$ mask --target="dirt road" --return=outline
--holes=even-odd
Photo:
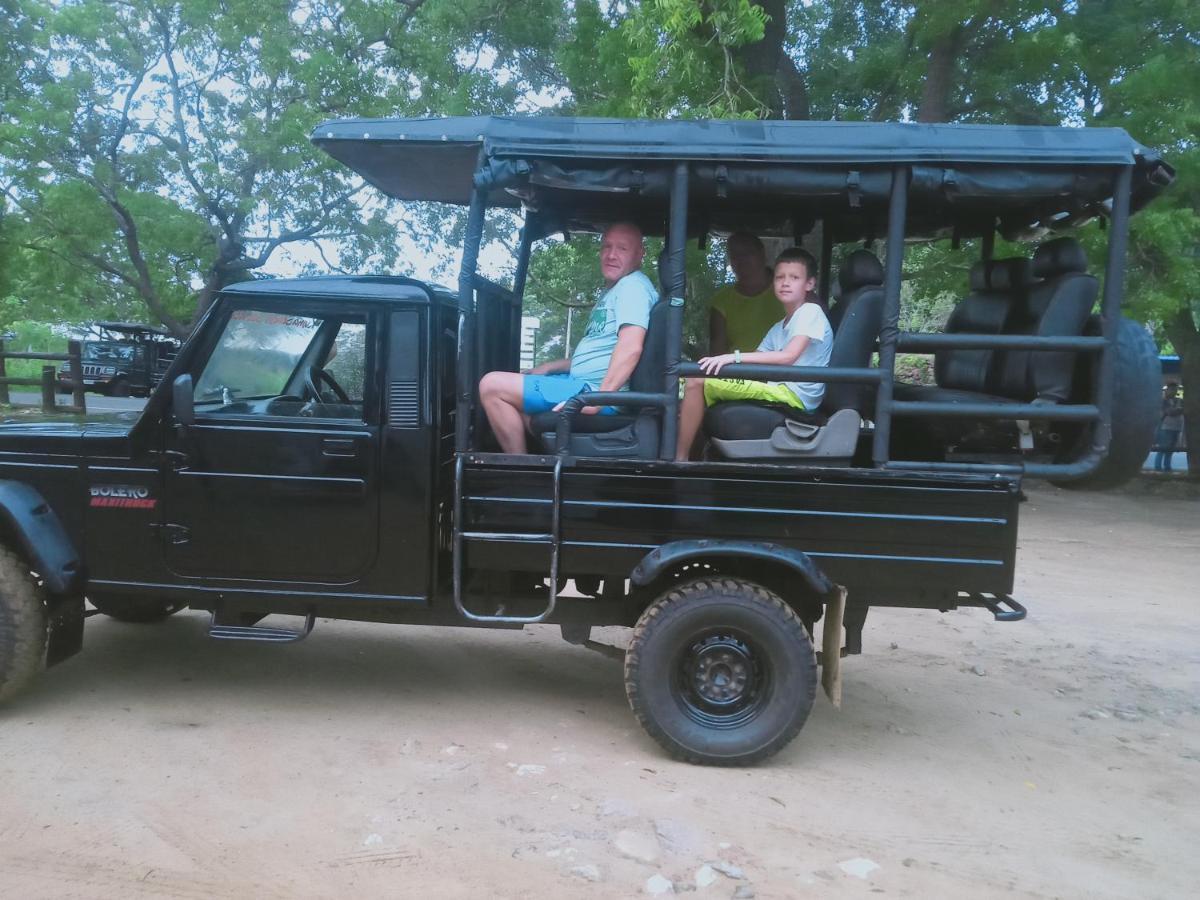
[[[615,898],[663,888],[707,897],[900,896],[1194,897],[1200,863],[1200,502],[1124,495],[1082,495],[1037,487],[1023,508],[1018,593],[1032,610],[1027,622],[1003,626],[978,610],[947,613],[872,611],[862,657],[847,659],[844,707],[838,712],[821,699],[800,738],[768,766],[750,770],[701,769],[671,762],[642,734],[625,704],[618,663],[567,645],[549,627],[499,633],[322,623],[309,641],[289,648],[209,642],[202,614],[183,613],[161,626],[138,627],[92,618],[83,655],[48,673],[31,693],[0,713],[0,897],[538,896]]]

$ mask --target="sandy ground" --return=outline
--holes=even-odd
[[[210,642],[202,615],[188,612],[151,628],[90,619],[85,653],[47,674],[33,691],[0,713],[0,897],[524,896],[609,897],[643,894],[649,883],[710,897],[900,896],[1193,897],[1200,868],[1200,502],[1147,496],[1076,494],[1041,487],[1024,506],[1018,592],[1032,612],[1024,624],[997,624],[984,612],[873,611],[863,657],[847,659],[844,707],[837,711],[821,698],[801,737],[767,766],[751,770],[703,769],[672,762],[641,732],[626,705],[617,662],[567,645],[549,627],[498,633],[322,623],[310,640],[290,648]]]

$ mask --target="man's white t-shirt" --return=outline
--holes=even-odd
[[[813,302],[805,302],[788,318],[777,322],[767,333],[757,349],[761,351],[782,351],[793,338],[806,336],[811,340],[794,365],[799,366],[828,366],[832,350],[833,332],[825,313],[819,305]],[[825,389],[824,383],[802,382],[771,382],[775,384],[784,384],[797,396],[807,410],[815,410],[820,405]]]

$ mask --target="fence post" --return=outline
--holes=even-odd
[[[52,412],[56,409],[55,386],[55,367],[52,365],[46,365],[42,367],[42,406],[44,412]]]
[[[68,352],[72,375],[72,401],[74,406],[79,414],[86,414],[86,407],[83,371],[81,357],[81,343],[77,340],[69,340],[68,345]]]
[[[0,403],[6,404],[10,403],[9,388],[7,382],[3,379],[7,378],[5,353],[6,349],[4,340],[0,338]]]

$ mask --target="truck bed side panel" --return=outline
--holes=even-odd
[[[620,466],[568,468],[563,473],[562,540],[565,573],[627,574],[648,551],[673,540],[721,538],[770,542],[799,549],[811,556],[831,578],[849,587],[901,593],[972,591],[1007,594],[1012,587],[1017,511],[1017,486],[1012,480],[973,476],[903,476],[871,471],[840,470],[821,472],[740,467],[656,467],[638,472]],[[526,533],[549,531],[552,481],[548,470],[472,465],[467,471],[466,526],[469,530]],[[542,546],[512,544],[474,547],[470,565],[487,568],[543,570],[549,557]]]

